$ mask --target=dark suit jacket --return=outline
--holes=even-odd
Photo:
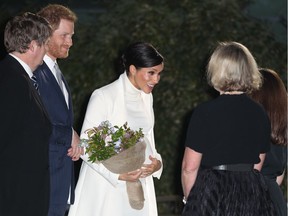
[[[52,123],[52,133],[49,144],[50,176],[51,187],[50,196],[50,204],[66,204],[68,199],[70,185],[71,187],[71,198],[70,203],[74,203],[74,169],[73,162],[70,157],[67,156],[67,150],[71,147],[73,120],[73,114],[71,96],[68,86],[63,76],[62,77],[69,95],[69,110],[66,104],[64,96],[54,76],[48,67],[45,62],[35,71],[35,74],[39,84],[40,96],[45,106]]]
[[[31,81],[29,76],[19,62],[8,54],[0,63],[0,97],[1,101],[0,110],[0,170],[1,174],[0,181],[0,216],[46,216],[48,211],[49,197],[49,193],[48,144],[51,131],[51,125],[40,98]]]

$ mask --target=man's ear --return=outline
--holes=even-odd
[[[29,50],[32,52],[34,52],[36,48],[38,45],[36,41],[34,40],[32,40],[29,46]]]

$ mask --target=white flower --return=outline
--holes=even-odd
[[[80,139],[80,144],[79,142],[78,147],[85,147],[85,149],[88,145],[88,139]]]
[[[112,137],[113,136],[110,135],[106,136],[105,141],[105,146],[109,146],[110,144],[113,140],[112,141]]]
[[[115,142],[114,143],[116,148],[119,148],[121,143],[121,139],[119,139]]]

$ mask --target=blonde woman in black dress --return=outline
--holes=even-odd
[[[274,215],[274,207],[269,195],[264,179],[260,172],[266,153],[270,147],[270,126],[269,119],[263,108],[249,97],[247,93],[260,87],[262,82],[255,60],[247,48],[238,42],[226,42],[219,44],[213,53],[208,64],[207,73],[208,81],[220,94],[217,98],[196,107],[191,117],[187,133],[186,144],[182,165],[182,183],[184,198],[187,202],[183,211],[183,216],[229,216],[269,216]]]

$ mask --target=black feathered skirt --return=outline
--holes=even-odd
[[[187,199],[187,202],[183,209],[182,216],[276,216],[275,210],[262,174],[256,170],[250,171],[222,171],[210,169],[200,169],[195,183]]]

